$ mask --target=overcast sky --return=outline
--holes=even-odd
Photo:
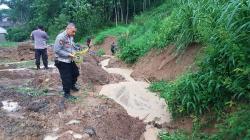
[[[0,5],[0,10],[5,9],[9,9],[9,7],[7,5],[3,4]]]

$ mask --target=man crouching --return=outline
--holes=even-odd
[[[62,82],[64,94],[64,97],[67,99],[76,99],[76,97],[75,97],[70,94],[70,90],[77,91],[79,91],[79,89],[77,89],[75,85],[77,81],[77,77],[79,76],[79,70],[76,64],[73,59],[75,57],[74,54],[75,53],[77,48],[76,49],[75,44],[73,38],[75,35],[77,29],[73,23],[69,23],[71,24],[68,24],[65,31],[59,34],[56,38],[54,47],[55,59],[55,66],[58,68]]]

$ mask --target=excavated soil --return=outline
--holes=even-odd
[[[188,69],[193,67],[193,64],[196,56],[200,49],[200,46],[197,44],[191,44],[182,54],[178,55],[174,52],[174,46],[170,46],[160,52],[158,50],[154,50],[150,51],[147,55],[141,58],[138,63],[134,66],[134,70],[131,76],[137,80],[144,80],[146,79],[150,81],[165,80],[173,80],[178,76],[180,75]]]
[[[96,52],[100,49],[102,48],[104,51],[106,55],[112,55],[111,49],[111,45],[113,42],[117,43],[117,39],[114,37],[107,37],[104,41],[102,45],[97,45],[91,48],[91,50]]]
[[[34,46],[33,43],[29,42],[21,42],[20,44],[19,42],[17,47],[7,48],[1,48],[0,46],[0,59],[2,60],[17,61],[34,60],[35,58],[34,54],[35,54],[34,50]],[[52,60],[53,58],[53,53],[52,46],[48,46],[47,50],[48,54],[49,60]]]
[[[154,80],[172,80],[178,75],[184,72],[193,63],[195,56],[199,51],[199,45],[193,44],[181,55],[175,57],[172,46],[160,52],[153,50],[143,58],[134,66],[135,70],[121,69],[115,69],[129,67],[115,58],[111,59],[106,67],[100,66],[100,62],[105,57],[94,57],[90,55],[85,55],[83,63],[79,64],[81,76],[78,79],[78,84],[81,88],[80,92],[71,93],[77,97],[77,100],[64,100],[60,91],[62,90],[60,77],[57,68],[52,68],[49,70],[38,70],[24,68],[18,70],[15,62],[7,65],[1,62],[0,70],[0,139],[9,140],[52,140],[56,139],[61,140],[72,140],[76,139],[91,140],[134,140],[155,138],[159,128],[165,128],[169,131],[179,129],[191,130],[192,126],[191,121],[188,119],[174,121],[161,124],[156,122],[160,119],[156,117],[153,118],[148,115],[141,120],[139,118],[131,117],[124,108],[113,100],[98,94],[101,89],[101,85],[130,82],[135,83],[129,87],[135,86],[134,89],[137,90],[134,79],[139,80],[143,79]],[[0,49],[0,59],[11,61],[18,61],[34,59],[34,53],[32,45],[28,43],[21,43],[18,48],[6,49]],[[96,51],[103,47],[106,55],[110,55],[110,45],[117,40],[113,37],[108,37],[102,45],[91,48]],[[35,90],[47,90],[47,94],[39,96],[31,96],[24,92],[16,89],[19,88],[32,88]],[[48,51],[50,59],[52,59],[52,50],[49,46]],[[100,89],[91,89],[91,86],[97,87]],[[129,90],[120,90],[123,94],[123,91],[130,92]],[[150,119],[147,123],[147,127],[144,121]],[[129,77],[130,73],[132,73],[133,78]],[[148,129],[147,133],[143,133]]]
[[[107,66],[104,67],[111,68],[125,68],[132,67],[132,65],[127,64],[115,57],[113,58],[111,58]]]
[[[96,91],[90,89],[92,88],[85,84],[91,82],[94,86],[102,84],[124,81],[124,77],[117,74],[110,74],[103,70],[99,65],[97,60],[90,56],[85,56],[84,62],[81,65],[81,71],[82,75],[79,78],[78,83],[81,88],[81,92],[71,93],[79,98],[74,101],[66,101],[59,92],[62,91],[61,82],[57,68],[52,68],[48,70],[39,70],[23,68],[18,70],[15,66],[15,63],[6,65],[4,63],[4,68],[0,70],[0,139],[9,140],[39,140],[43,139],[48,140],[52,139],[65,140],[83,139],[94,140],[139,140],[145,129],[145,124],[140,119],[129,116],[125,109],[118,104],[111,100],[98,95],[98,93],[91,94]],[[17,88],[30,88],[35,90],[33,91],[47,89],[47,94],[39,96],[32,96],[25,92],[27,91],[22,92]],[[86,79],[83,77],[90,76]],[[6,108],[11,110],[6,110]]]
[[[81,79],[83,83],[90,83],[94,84],[103,85],[111,83],[117,83],[123,81],[125,81],[124,77],[120,76],[122,75],[114,74],[110,74],[103,69],[102,68],[96,59],[95,59],[89,55],[88,55],[84,57],[84,60],[82,64],[81,65]]]
[[[16,60],[17,58],[17,48],[16,47],[10,48],[1,48],[0,46],[0,59],[3,60]]]
[[[17,102],[19,106],[18,110],[12,112],[8,112],[1,108],[0,115],[1,139],[16,139],[20,140],[35,139],[42,139],[54,136],[61,140],[76,139],[76,135],[82,139],[87,138],[91,140],[109,140],[113,139],[122,140],[124,139],[129,140],[138,140],[143,132],[145,131],[145,124],[141,121],[139,119],[130,117],[123,108],[111,100],[107,99],[95,98],[89,97],[81,98],[83,97],[81,93],[75,93],[79,96],[79,101],[73,102],[64,101],[61,96],[49,96],[33,97],[23,94],[18,93],[14,90],[0,87],[0,102],[8,100],[8,101]]]

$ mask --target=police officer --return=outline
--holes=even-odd
[[[46,44],[49,38],[47,34],[44,30],[43,26],[41,26],[39,25],[36,30],[32,31],[31,35],[31,39],[34,40],[35,44],[35,55],[37,70],[40,69],[40,58],[42,55],[42,58],[45,69],[48,69],[48,61],[47,48]]]
[[[71,98],[75,99],[77,98],[71,95],[70,94],[70,90],[76,91],[80,91],[79,90],[75,85],[77,81],[77,77],[79,76],[79,72],[78,68],[73,59],[75,57],[74,54],[75,53],[77,49],[73,41],[73,36],[74,38],[77,29],[73,23],[69,23],[71,24],[68,24],[65,31],[59,34],[56,38],[55,45],[54,44],[55,62],[55,66],[58,68],[62,82],[64,93],[64,97],[67,99]]]
[[[116,52],[117,46],[116,47],[115,43],[114,41],[111,45],[111,50],[113,56]]]

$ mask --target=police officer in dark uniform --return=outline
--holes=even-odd
[[[64,93],[64,97],[67,99],[71,98],[72,99],[76,99],[76,97],[75,97],[70,94],[70,90],[76,91],[80,91],[79,90],[75,85],[77,81],[77,77],[79,76],[79,70],[73,59],[75,57],[74,54],[78,48],[76,48],[73,38],[75,35],[77,29],[73,23],[69,23],[71,24],[68,24],[66,30],[58,35],[56,38],[55,45],[54,44],[55,61],[55,65],[58,69],[60,73],[60,75],[62,82]]]

